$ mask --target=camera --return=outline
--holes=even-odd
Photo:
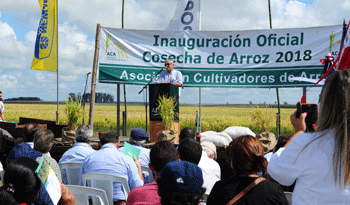
[[[305,119],[306,127],[306,132],[314,132],[315,130],[313,126],[311,125],[316,124],[318,117],[318,105],[314,103],[306,103],[300,104],[300,102],[298,102],[297,105],[297,109],[296,118],[299,119],[300,115],[305,112],[307,112],[307,115]]]

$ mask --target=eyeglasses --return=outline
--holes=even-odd
[[[171,63],[166,63],[165,66],[167,66],[171,65]]]

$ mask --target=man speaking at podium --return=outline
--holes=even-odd
[[[182,87],[183,83],[182,75],[180,71],[176,70],[174,70],[174,64],[172,60],[168,59],[167,59],[165,63],[166,71],[163,71],[158,77],[156,81],[156,83],[171,83],[177,86],[180,87]],[[180,98],[181,90],[181,89],[179,88],[179,96]]]

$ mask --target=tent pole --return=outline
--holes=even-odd
[[[59,61],[58,52],[59,54],[58,49],[58,35],[57,38],[57,42],[56,46],[57,45],[56,49],[57,57],[56,63],[57,69],[57,103],[56,120],[56,124],[59,124],[59,72],[58,59]],[[56,1],[56,12],[55,10],[57,18],[58,18],[58,1]],[[59,19],[56,19],[56,28],[55,28],[57,32],[57,36],[58,34],[58,25],[57,20]]]
[[[118,83],[117,86],[117,133],[119,137],[120,135],[120,83]]]
[[[278,140],[280,133],[280,103],[278,87],[276,87],[277,100],[278,104],[278,111],[276,115],[276,137]],[[269,17],[270,29],[272,29],[272,24],[271,11],[270,0],[268,0]]]
[[[201,87],[199,87],[199,130],[197,131],[201,132]]]

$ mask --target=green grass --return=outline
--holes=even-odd
[[[262,119],[265,119],[265,123],[269,123],[269,128],[271,132],[276,133],[276,118],[277,108],[246,108],[224,107],[202,107],[202,131],[212,130],[215,131],[222,131],[230,126],[245,126],[250,128],[253,132],[258,133],[264,131],[262,127],[258,125],[259,121],[252,118],[254,113],[258,113]],[[55,121],[57,105],[31,104],[5,104],[5,116],[7,121],[12,121],[19,122],[19,117],[35,118]],[[117,106],[103,106],[98,104],[94,110],[94,132],[100,131],[115,130],[117,129]],[[131,129],[137,127],[146,129],[146,121],[145,106],[127,106],[127,129],[129,134]],[[180,112],[179,116],[180,120],[180,128],[189,127],[195,130],[195,120],[198,107],[182,106],[180,104]],[[281,134],[285,134],[292,135],[294,130],[290,122],[289,117],[295,110],[293,109],[281,109]],[[64,112],[66,105],[59,105],[59,120],[60,124],[67,124],[67,118]],[[88,123],[89,117],[89,108],[88,104],[85,108],[85,123]],[[124,106],[121,106],[121,129],[122,127],[122,113],[124,110]],[[266,115],[269,118],[266,120]]]

